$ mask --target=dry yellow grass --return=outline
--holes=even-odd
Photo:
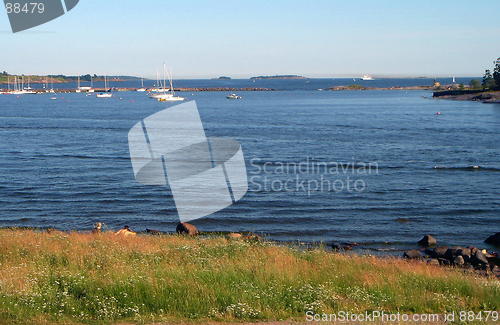
[[[217,322],[284,319],[305,320],[306,311],[317,313],[335,313],[340,311],[361,312],[376,310],[409,314],[500,310],[500,286],[498,280],[465,273],[461,270],[429,266],[424,263],[407,261],[395,258],[381,258],[333,253],[320,249],[310,251],[263,242],[248,242],[241,240],[228,240],[222,237],[138,236],[123,238],[108,232],[97,235],[86,233],[45,232],[33,230],[0,229],[0,318],[12,323],[97,323],[171,321]]]

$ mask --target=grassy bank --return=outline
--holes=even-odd
[[[454,269],[428,266],[424,264],[396,259],[378,259],[367,256],[353,256],[317,250],[310,251],[258,242],[228,241],[224,238],[190,238],[174,236],[143,236],[120,238],[109,232],[100,235],[54,232],[49,234],[41,231],[0,229],[0,323],[10,324],[92,323],[181,321],[206,322],[255,320],[260,319],[294,319],[304,321],[306,311],[325,313],[344,311],[362,312],[376,310],[398,313],[435,313],[490,310],[500,310],[500,286],[498,280],[479,277]]]

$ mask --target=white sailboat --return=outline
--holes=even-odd
[[[89,90],[87,91],[90,93],[94,93],[93,84],[93,78],[91,75],[91,85]]]
[[[78,88],[76,89],[76,93],[87,92],[94,92],[94,90],[92,88],[92,78],[91,81],[91,85],[90,87],[86,86],[80,86],[80,74],[78,77]]]
[[[9,94],[12,94],[10,87],[10,78],[8,75],[8,87],[7,91],[2,92],[2,94],[7,94],[5,95]]]
[[[21,93],[22,94],[38,94],[33,90],[34,89],[30,87],[30,79],[28,76],[28,86],[26,87],[24,87],[24,76],[23,78],[23,87]]]
[[[157,69],[157,81],[154,87],[149,90],[149,92],[154,92],[163,93],[169,91],[169,89],[166,89],[165,86],[165,69],[164,72],[164,80],[162,85],[162,81],[161,81],[159,72]]]
[[[143,82],[143,78],[141,75],[141,88],[136,90],[138,91],[136,92],[145,92],[146,90],[144,87]]]
[[[51,85],[51,89],[47,89],[49,88],[49,75],[47,75],[46,80],[45,93],[55,93],[54,89],[53,88],[53,79],[50,80],[52,80]]]
[[[97,98],[111,98],[112,96],[113,95],[109,92],[107,92],[107,83],[106,76],[104,76],[104,88],[106,92],[102,92],[96,95]]]
[[[13,94],[17,95],[28,94],[37,94],[37,92],[33,90],[34,89],[29,86],[29,77],[28,80],[28,86],[24,88],[24,77],[23,75],[22,79],[15,76],[14,83],[14,87],[12,91],[9,90],[9,91],[4,94]]]
[[[170,85],[170,89],[166,89],[164,88],[162,89],[162,93],[153,94],[149,93],[149,98],[157,99],[159,101],[182,101],[186,99],[184,98],[179,96],[175,96],[175,94],[172,81],[173,81],[172,76],[172,72],[170,72],[169,79]],[[164,63],[163,66],[164,78],[163,85],[167,84],[166,83],[165,78],[166,71],[166,67]]]
[[[50,93],[55,93],[54,89],[53,88],[53,77],[51,80],[51,86]]]
[[[81,93],[80,82],[80,75],[78,75],[78,88],[74,91],[77,93]]]

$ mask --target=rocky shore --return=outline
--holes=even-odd
[[[500,258],[498,252],[489,252],[485,249],[481,249],[472,246],[464,247],[451,247],[438,245],[438,241],[430,235],[426,235],[417,243],[422,248],[418,249],[412,249],[404,252],[403,258],[414,260],[420,260],[429,264],[429,265],[455,267],[473,271],[477,271],[486,275],[493,274],[500,279]],[[499,232],[487,238],[484,242],[493,245],[500,247],[500,232]]]
[[[463,247],[451,247],[439,245],[437,240],[431,235],[425,235],[422,239],[415,244],[415,248],[407,250],[400,256],[401,258],[416,261],[435,266],[460,268],[466,271],[476,272],[483,275],[494,275],[500,279],[500,261],[499,252],[488,252],[487,250],[471,246]],[[325,249],[335,253],[362,255],[371,255],[370,249],[364,248],[353,242],[349,242],[339,243],[335,242],[331,244],[290,241],[280,241],[265,239],[255,233],[220,231],[222,232],[211,232],[199,231],[194,225],[181,222],[176,227],[175,231],[171,233],[153,229],[146,229],[142,231],[135,232],[130,229],[134,234],[158,236],[170,235],[174,234],[191,237],[195,236],[208,237],[216,237],[223,236],[228,240],[263,241],[281,246],[288,246],[299,247],[305,250]],[[484,240],[485,243],[494,246],[500,247],[500,231]],[[14,227],[11,229],[37,229],[48,233],[61,232],[53,228],[34,228]],[[391,257],[398,257],[391,254],[378,254],[378,258]],[[91,230],[94,234],[96,229]],[[116,234],[120,234],[119,230]],[[99,234],[101,230],[99,227]]]
[[[488,275],[492,274],[500,279],[500,258],[498,252],[489,252],[485,249],[481,249],[472,246],[462,247],[451,247],[439,245],[436,239],[430,235],[425,235],[421,240],[416,243],[420,248],[411,249],[404,252],[402,257],[409,260],[419,260],[430,265],[448,267],[462,268],[465,271],[474,271],[484,275]],[[180,235],[195,236],[202,234],[194,225],[187,223],[179,223],[176,228],[176,233]],[[250,233],[245,235],[240,233],[228,232],[224,233],[228,240],[243,240],[262,241],[261,237],[255,234]],[[330,246],[333,252],[344,253],[354,250],[358,243],[334,243]],[[484,242],[488,244],[500,247],[500,232],[488,237]],[[147,234],[158,235],[165,234],[157,230],[146,229]],[[316,249],[315,245],[304,243],[304,248],[309,250]]]
[[[480,101],[484,103],[500,103],[500,91],[488,91],[488,92],[476,90],[465,90],[461,91],[457,90],[451,91],[442,91],[434,92],[433,95],[434,98],[442,99],[459,100],[476,101]]]

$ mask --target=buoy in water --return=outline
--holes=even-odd
[[[66,101],[69,102],[69,100]]]
[[[133,100],[130,101],[133,103]]]
[[[440,115],[440,112],[437,112],[437,115]]]

